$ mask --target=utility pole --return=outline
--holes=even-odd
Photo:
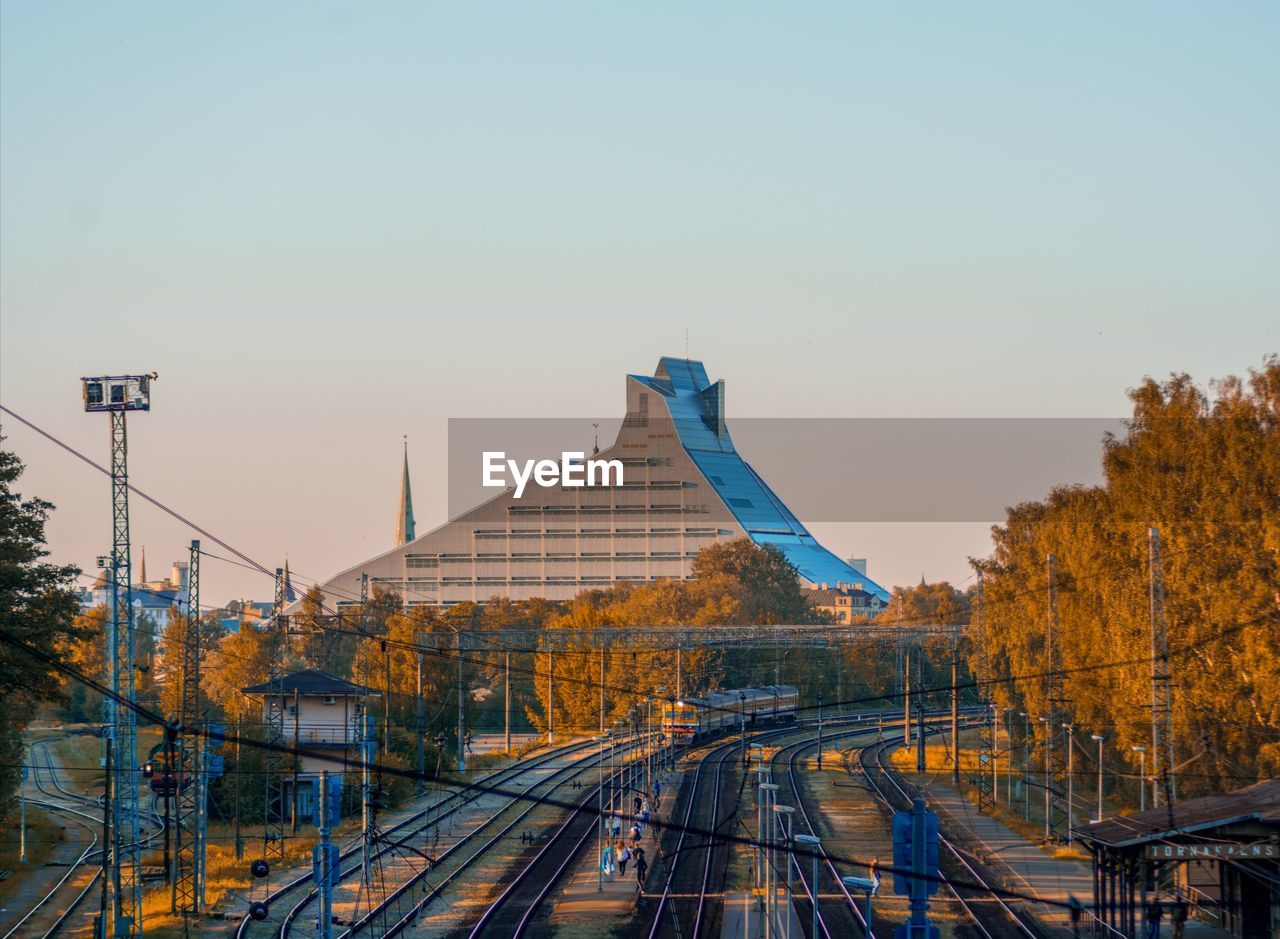
[[[417,792],[420,797],[425,792],[425,703],[423,693],[423,676],[424,654],[420,647],[416,656],[416,713],[415,717],[417,740]]]
[[[174,794],[177,804],[175,835],[174,870],[171,899],[171,909],[185,918],[202,912],[202,886],[205,858],[203,837],[205,781],[203,777],[202,752],[205,746],[196,729],[203,723],[203,704],[201,698],[202,624],[200,606],[200,542],[194,539],[190,544],[185,622],[182,651],[178,716],[179,726],[177,773],[179,784]]]
[[[372,834],[370,798],[370,773],[371,751],[375,745],[374,719],[369,713],[367,698],[362,701],[362,717],[360,730],[361,780],[361,808],[362,830],[361,847],[362,876],[366,897],[371,881],[370,841]]]
[[[818,736],[817,759],[817,770],[822,771],[823,751],[823,712],[822,708],[823,702],[823,696],[820,690],[817,694],[818,714]]]
[[[316,861],[317,889],[319,901],[317,939],[333,939],[333,896],[334,866],[337,859],[331,845],[331,824],[330,811],[331,803],[329,771],[322,771],[319,783],[319,797],[316,808],[319,822],[319,842],[315,850]]]
[[[382,752],[384,759],[390,754],[390,730],[391,672],[390,653],[385,637],[381,642],[381,650],[384,660],[384,684],[385,692],[383,700],[383,735]]]
[[[911,704],[911,656],[910,649],[906,649],[904,657],[904,711],[903,722],[904,734],[903,739],[904,747],[909,747],[911,743],[911,721],[912,717]]]
[[[1151,674],[1152,698],[1152,778],[1158,781],[1164,771],[1168,772],[1169,797],[1176,799],[1176,783],[1172,721],[1173,715],[1173,696],[1167,635],[1163,600],[1164,594],[1159,530],[1152,526],[1149,530],[1149,585],[1152,670]],[[1152,786],[1153,806],[1158,807],[1162,802],[1159,782]]]
[[[265,752],[263,858],[272,857],[283,858],[285,853],[284,810],[285,697],[283,685],[287,638],[287,625],[284,613],[284,580],[282,567],[275,570],[275,590],[269,644],[270,653],[265,735],[269,745]]]
[[[506,651],[504,657],[505,661],[504,668],[504,752],[511,753],[511,690],[510,673],[511,655],[510,651]]]
[[[113,741],[109,736],[105,742],[105,768],[103,814],[102,859],[101,866],[101,890],[97,939],[109,939],[108,900],[111,892],[110,887],[113,879],[114,861],[112,854],[112,844],[111,821],[113,813],[113,791],[112,787],[113,769]]]
[[[1046,798],[1046,840],[1052,840],[1060,834],[1061,822],[1055,809],[1054,778],[1064,772],[1067,758],[1067,744],[1064,718],[1067,714],[1064,680],[1058,630],[1056,589],[1057,583],[1055,554],[1048,553],[1046,570],[1047,575],[1046,646],[1046,672],[1045,691],[1047,723],[1046,728],[1045,788]],[[1066,819],[1069,815],[1069,809],[1062,817]]]
[[[459,773],[464,773],[466,769],[465,746],[465,681],[463,656],[466,645],[464,632],[459,631],[457,636],[457,768]]]
[[[926,745],[923,701],[918,701],[916,706],[917,720],[917,772],[923,774],[926,770]]]
[[[604,642],[602,640],[599,656],[599,721],[600,733],[603,734],[605,729],[606,711],[605,682],[606,673],[605,648]]]
[[[300,747],[300,690],[295,686],[293,697],[293,737],[291,807],[291,834],[297,835],[299,807],[299,796],[298,791],[299,785],[300,763],[299,751]]]
[[[974,624],[976,676],[980,712],[979,735],[979,764],[977,778],[978,808],[980,812],[991,812],[998,798],[999,730],[997,722],[998,718],[993,699],[993,671],[987,645],[983,621],[983,572],[978,569],[974,605]],[[986,775],[987,763],[991,768],[991,776]]]
[[[236,728],[235,762],[236,770],[234,784],[234,839],[235,856],[238,861],[243,858],[244,846],[241,827],[241,783],[242,773],[241,756],[242,718],[237,715]]]
[[[953,642],[951,660],[951,737],[952,779],[953,785],[958,787],[960,783],[959,740],[958,679],[958,646]],[[980,772],[980,776],[986,775]]]
[[[115,796],[112,801],[111,852],[113,858],[112,897],[102,930],[116,939],[142,934],[141,846],[138,790],[140,778],[137,744],[136,714],[130,705],[136,702],[135,679],[135,627],[131,594],[127,411],[150,411],[150,383],[157,377],[154,372],[144,375],[104,376],[81,378],[84,408],[87,413],[109,413],[110,429],[111,479],[113,544],[109,563],[111,575],[111,614],[104,654],[107,678],[112,694],[104,697],[104,712],[110,744],[114,747]]]
[[[1067,840],[1068,846],[1073,839],[1074,834],[1073,817],[1073,807],[1074,788],[1073,781],[1074,741],[1073,732],[1074,728],[1071,723],[1062,725],[1067,732],[1067,799],[1066,806]]]
[[[548,701],[547,710],[548,732],[548,745],[554,745],[555,741],[554,720],[554,649],[548,646]]]

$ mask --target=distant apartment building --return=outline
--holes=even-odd
[[[319,585],[329,605],[341,607],[358,603],[362,575],[368,575],[371,585],[398,593],[407,605],[448,605],[466,601],[482,602],[492,597],[568,599],[585,589],[690,577],[692,560],[704,546],[745,536],[758,544],[775,546],[793,563],[805,585],[859,582],[866,593],[885,603],[888,593],[821,545],[735,449],[725,418],[725,382],[711,382],[701,361],[662,357],[653,375],[627,375],[625,418],[614,444],[596,454],[598,460],[619,460],[625,471],[621,486],[529,488],[517,499],[513,487],[429,532],[415,538],[405,465],[396,547],[353,566]]]
[[[832,585],[822,584],[815,588],[803,589],[802,594],[810,606],[832,617],[833,621],[838,624],[847,624],[875,615],[885,608],[886,602],[876,593],[865,589],[866,580],[860,580],[853,583]]]
[[[151,580],[147,578],[145,548],[140,553],[137,582],[132,584],[130,593],[135,618],[142,614],[148,615],[156,622],[163,625],[168,622],[172,610],[176,608],[184,612],[188,601],[189,581],[189,571],[187,562],[173,561],[167,577]],[[90,588],[78,591],[78,596],[83,609],[110,605],[112,597],[111,570],[104,568]]]

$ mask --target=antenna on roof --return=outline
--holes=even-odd
[[[689,358],[689,331],[688,327],[685,327],[684,332],[684,356],[687,361]]]
[[[593,429],[593,456],[599,454],[598,437],[598,432],[599,424],[594,422],[592,423]]]

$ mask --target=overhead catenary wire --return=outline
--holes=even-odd
[[[33,646],[0,627],[0,640],[75,680],[108,696],[152,723],[173,727],[161,715],[133,701],[116,694],[110,689],[44,650]],[[222,733],[218,737],[222,742],[241,744],[250,748],[316,758],[352,770],[359,768],[359,762],[343,756]],[[456,785],[458,792],[477,795],[494,794],[509,798],[527,800],[568,810],[578,810],[578,803],[541,796],[531,797],[526,792],[474,781],[463,781]],[[1010,899],[1021,899],[1069,909],[1074,905],[1066,902],[1046,900],[1021,892],[951,880],[952,884],[988,891]],[[751,847],[757,846],[754,840],[689,826],[687,832],[710,839],[717,838]],[[864,869],[869,868],[871,862],[862,859],[836,856],[828,853],[833,861],[852,867]],[[416,772],[392,766],[379,766],[380,770],[387,774],[409,779],[418,779]],[[212,736],[207,728],[183,728],[179,726],[176,730],[207,737]],[[810,858],[811,851],[797,849],[794,854]],[[889,873],[896,872],[893,868],[880,864],[880,870]]]

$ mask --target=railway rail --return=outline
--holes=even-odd
[[[481,794],[481,789],[472,785],[451,791],[383,832],[371,854],[371,863],[392,856],[393,852],[403,850],[410,840],[428,832],[463,809]],[[308,868],[266,896],[264,901],[270,909],[296,894],[300,898],[287,908],[283,918],[258,921],[246,914],[235,929],[235,939],[251,939],[270,936],[288,937],[294,924],[319,895],[313,886],[312,873]],[[555,760],[592,748],[592,741],[578,741],[517,762],[477,780],[480,786],[487,788],[503,786],[523,774],[538,769]],[[348,882],[363,870],[362,844],[358,842],[340,852],[341,881]],[[371,913],[362,918],[368,921]]]
[[[962,870],[976,887],[960,886],[940,867],[938,875],[965,911],[974,927],[984,939],[999,939],[1010,934],[1027,939],[1042,939],[1046,934],[1026,913],[1013,907],[1001,893],[993,889],[975,865],[971,864],[950,839],[940,836],[940,845],[955,866]],[[878,797],[891,809],[909,808],[912,800],[910,792],[897,773],[884,763],[884,753],[897,744],[881,741],[864,748],[859,753],[859,764],[869,784]],[[1007,918],[1000,926],[979,915],[975,900],[991,897]]]

